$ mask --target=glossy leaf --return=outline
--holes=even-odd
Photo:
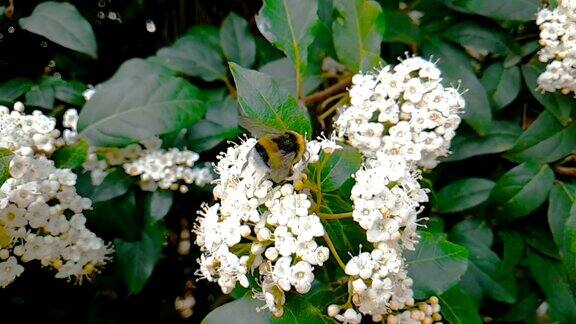
[[[87,227],[99,234],[130,241],[138,240],[140,234],[142,230],[142,226],[137,214],[135,193],[132,190],[123,195],[106,201],[92,203],[94,204],[92,210],[84,211],[87,219]],[[86,175],[87,180],[90,181],[89,175]],[[82,196],[88,196],[83,194]]]
[[[189,126],[199,120],[204,116],[206,109],[204,102],[199,98],[199,90],[187,82],[180,78],[170,76],[150,63],[141,62],[140,66],[149,67],[146,76],[144,71],[133,74],[131,69],[126,68],[100,87],[81,111],[78,126],[80,134],[87,137],[92,146],[119,146],[166,133]]]
[[[20,78],[15,78],[17,79],[12,79],[0,84],[0,102],[5,103],[10,103],[14,101],[25,93],[29,91],[33,84],[33,82],[28,79]]]
[[[450,323],[455,324],[479,324],[483,323],[482,319],[478,313],[478,306],[472,298],[458,285],[457,285],[449,289],[439,296],[438,296],[443,317]]]
[[[518,139],[514,146],[506,155],[507,158],[516,162],[533,161],[541,163],[549,163],[560,159],[568,155],[575,150],[576,144],[576,121],[564,127],[550,112],[544,110],[531,125]]]
[[[367,71],[376,66],[380,63],[380,48],[382,40],[382,31],[384,22],[379,18],[383,11],[377,2],[370,0],[334,0],[334,7],[338,14],[332,25],[335,48],[339,61],[354,72],[363,71]]]
[[[514,101],[520,92],[522,86],[520,69],[515,66],[509,68],[505,68],[502,62],[497,62],[486,69],[482,78],[481,82],[485,88],[488,94],[492,108],[498,110],[504,108]]]
[[[55,95],[55,91],[53,86],[49,80],[45,79],[38,84],[32,86],[25,96],[25,101],[26,105],[28,105],[47,109],[51,109],[54,107]]]
[[[246,20],[232,12],[223,21],[219,36],[220,45],[227,59],[240,65],[246,67],[251,67],[255,61],[256,53],[256,45]]]
[[[79,167],[87,160],[89,148],[89,143],[85,140],[82,139],[77,142],[73,144],[65,146],[59,149],[53,154],[52,158],[54,161],[56,167],[61,168],[67,168],[71,169]]]
[[[520,48],[511,36],[503,31],[493,27],[490,28],[473,21],[465,21],[451,26],[443,35],[446,39],[464,46],[470,47],[482,53],[492,53],[504,56],[510,53],[520,53]]]
[[[541,165],[536,163],[528,162],[517,166],[506,173],[498,180],[490,195],[490,202],[495,208],[495,216],[505,220],[511,220],[517,218],[526,216],[536,209],[547,199],[548,193],[552,186],[554,179],[554,174],[548,165]]]
[[[418,27],[406,12],[398,10],[383,10],[381,18],[385,25],[384,32],[382,36],[384,42],[399,42],[410,45],[418,44],[420,40],[420,31]]]
[[[442,213],[452,213],[468,209],[479,205],[487,200],[492,189],[495,183],[489,180],[480,178],[466,178],[452,183],[446,186],[439,191],[436,196],[437,206],[438,211]]]
[[[106,176],[101,184],[95,187],[90,197],[93,202],[99,202],[109,200],[116,197],[120,196],[126,193],[129,189],[130,185],[134,182],[133,178],[126,174],[123,169],[119,167],[114,169],[109,173]]]
[[[262,306],[261,301],[249,297],[245,297],[240,299],[230,302],[218,307],[212,311],[202,320],[202,324],[240,323],[261,324],[270,324],[272,315],[268,310],[257,311],[257,308]]]
[[[31,32],[45,37],[51,41],[65,47],[88,55],[93,58],[97,58],[97,45],[95,35],[91,26],[72,4],[65,2],[55,2],[49,1],[38,4],[30,16],[20,19],[19,23],[22,28]]]
[[[172,46],[161,48],[157,53],[158,58],[168,67],[182,73],[192,76],[201,78],[207,81],[222,80],[227,78],[227,72],[221,54],[217,51],[207,42],[201,37],[193,35],[187,35],[177,40]]]
[[[296,99],[288,94],[285,90],[281,89],[275,81],[269,76],[263,73],[243,68],[233,63],[229,63],[238,91],[238,98],[241,108],[241,115],[267,126],[278,131],[282,131],[291,130],[307,136],[311,136],[311,123],[308,115],[305,109],[299,105]]]
[[[472,13],[500,20],[510,20],[525,21],[534,20],[537,12],[540,8],[540,4],[538,0],[508,0],[504,1],[498,0],[441,0],[454,9],[465,12]]]
[[[268,63],[259,68],[260,72],[266,73],[274,79],[282,89],[286,90],[295,97],[297,93],[296,84],[296,74],[292,64],[288,58],[282,58]],[[310,75],[307,73],[302,73],[303,82],[302,89],[303,94],[307,94],[311,92],[321,84],[322,80],[319,75]]]
[[[151,275],[157,262],[161,257],[161,253],[162,247],[165,241],[165,229],[163,225],[159,223],[150,223],[145,226],[139,241],[131,242],[120,240],[115,240],[116,255],[116,259],[122,272],[125,281],[131,294],[136,294],[140,292]]]
[[[466,101],[466,107],[463,119],[478,132],[478,134],[486,136],[490,130],[492,119],[492,113],[486,92],[484,88],[475,74],[472,70],[468,56],[458,49],[436,37],[428,37],[423,41],[422,46],[423,52],[425,57],[433,56],[439,60],[438,65],[442,72],[442,76],[446,84],[451,84],[456,86],[461,82],[463,88],[469,90],[462,95]]]
[[[362,156],[359,151],[352,147],[347,145],[342,145],[343,148],[336,150],[330,154],[323,152],[321,154],[320,160],[316,169],[316,180],[319,185],[322,192],[330,192],[338,189],[355,173],[359,170],[362,164]]]
[[[520,126],[516,123],[495,120],[488,131],[485,136],[480,136],[474,132],[460,128],[457,132],[457,134],[452,143],[451,150],[454,152],[445,159],[447,161],[457,161],[480,155],[499,153],[506,151],[512,148],[523,131]]]
[[[0,148],[0,186],[10,177],[9,170],[9,165],[12,159],[14,154],[9,150],[5,148]]]
[[[503,271],[501,261],[497,254],[491,250],[493,235],[491,229],[483,222],[471,220],[467,220],[457,224],[452,230],[450,234],[451,240],[466,247],[469,252],[469,260],[468,269],[463,279],[462,286],[468,288],[471,286],[480,291],[485,295],[502,302],[513,303],[516,298],[516,284],[512,273],[507,271]]]
[[[157,190],[146,195],[144,202],[144,209],[146,217],[154,221],[158,221],[164,218],[169,212],[173,202],[173,193],[168,190]]]
[[[415,298],[421,299],[440,294],[457,284],[461,276],[465,273],[468,266],[468,251],[462,246],[448,241],[445,234],[441,233],[420,232],[421,237],[415,251],[406,251],[405,256],[407,263],[409,276],[413,279],[414,283],[413,288]]]

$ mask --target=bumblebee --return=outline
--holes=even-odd
[[[266,126],[257,124],[253,121],[241,118],[241,126],[245,128],[258,137],[258,141],[254,148],[255,154],[269,169],[270,180],[276,183],[281,182],[291,175],[293,171],[293,165],[299,162],[304,156],[306,149],[306,144],[303,136],[293,131],[279,132]]]

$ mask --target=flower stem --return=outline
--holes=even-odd
[[[327,244],[330,251],[343,271],[345,272],[346,266],[338,254],[334,245],[330,238],[327,234],[324,234],[323,238]]]
[[[352,212],[345,212],[347,213],[329,214],[319,213],[318,216],[319,216],[321,220],[334,220],[347,219],[352,218]]]

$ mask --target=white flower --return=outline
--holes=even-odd
[[[313,267],[309,263],[304,261],[300,261],[295,265],[291,267],[291,283],[295,288],[297,292],[301,293],[305,293],[309,291],[312,283],[314,279],[313,271]]]
[[[362,319],[362,318],[361,314],[357,313],[354,309],[350,308],[349,308],[341,315],[339,314],[333,317],[337,320],[343,323],[344,324],[357,324],[361,323]]]
[[[0,287],[4,288],[5,287],[14,281],[15,278],[21,275],[24,270],[24,267],[18,264],[16,259],[13,255],[5,261],[0,263]]]

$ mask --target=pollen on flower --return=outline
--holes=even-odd
[[[547,62],[546,71],[541,74],[538,78],[538,86],[540,90],[548,92],[553,92],[559,89],[564,95],[576,91],[576,2],[568,0],[560,0],[556,9],[543,8],[539,11],[536,21],[540,28],[540,42],[541,48],[539,52],[539,60],[542,62]]]
[[[355,180],[351,193],[353,204],[352,218],[366,231],[367,241],[373,244],[373,250],[353,256],[346,265],[346,274],[350,276],[349,283],[353,308],[344,308],[344,313],[332,316],[337,320],[347,323],[360,323],[362,314],[372,316],[373,320],[380,321],[384,318],[393,323],[410,322],[410,318],[426,323],[433,318],[417,310],[411,310],[406,314],[400,311],[410,309],[414,303],[411,279],[408,275],[405,261],[402,254],[404,250],[413,250],[419,239],[416,230],[419,224],[418,214],[423,210],[422,204],[428,201],[427,191],[420,186],[421,170],[433,168],[439,163],[438,158],[448,155],[451,141],[459,124],[465,103],[458,89],[442,85],[441,72],[433,63],[418,57],[408,57],[396,66],[387,66],[372,73],[354,75],[349,93],[351,104],[341,110],[335,122],[336,134],[343,140],[360,151],[364,157],[363,166],[354,176]]]
[[[200,267],[197,273],[201,277],[218,283],[224,293],[230,293],[238,283],[245,288],[251,286],[246,274],[253,273],[257,274],[259,284],[253,288],[255,298],[262,300],[266,305],[258,309],[267,309],[276,316],[282,316],[286,292],[293,289],[299,293],[305,293],[310,290],[314,279],[314,267],[322,265],[329,257],[329,249],[317,243],[316,238],[322,237],[325,233],[319,217],[315,213],[310,212],[311,202],[307,192],[298,190],[298,186],[304,179],[304,171],[309,163],[317,161],[320,150],[337,150],[337,145],[331,140],[310,141],[307,145],[307,153],[309,157],[295,164],[293,175],[283,183],[275,183],[269,180],[268,168],[253,156],[253,149],[257,142],[255,138],[246,138],[239,144],[234,145],[219,155],[215,170],[218,175],[213,192],[217,203],[203,206],[193,231],[196,235],[196,243],[203,253],[198,260]]]
[[[75,188],[76,176],[71,170],[56,168],[50,156],[56,148],[75,140],[78,115],[75,110],[65,111],[63,124],[68,132],[68,138],[57,129],[55,119],[35,110],[31,115],[24,114],[24,106],[20,103],[16,103],[12,111],[5,107],[0,107],[0,147],[8,148],[14,155],[9,165],[9,177],[0,188],[0,245],[2,249],[0,267],[0,286],[5,287],[24,271],[24,267],[18,263],[18,258],[22,262],[39,261],[42,266],[51,267],[56,271],[56,278],[68,278],[80,281],[85,277],[90,277],[101,267],[107,263],[113,250],[110,246],[85,227],[86,219],[82,212],[91,208],[91,200],[78,195]]]

